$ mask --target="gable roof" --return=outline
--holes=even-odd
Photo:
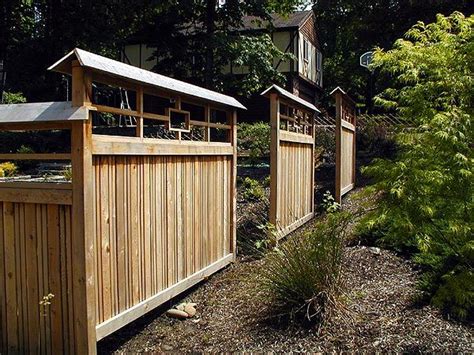
[[[271,14],[272,24],[275,29],[284,29],[297,28],[301,27],[312,14],[314,12],[311,10],[304,11],[297,11],[289,14],[285,16],[278,14]],[[254,30],[265,29],[270,25],[269,21],[262,21],[261,18],[254,16],[246,16],[242,18],[243,25],[242,28],[244,30]]]
[[[36,122],[67,121],[88,120],[88,107],[73,107],[70,101],[66,102],[50,102],[32,103],[12,104],[0,105],[0,123],[29,123]]]
[[[307,109],[320,113],[321,111],[315,106],[309,102],[295,95],[275,84],[273,84],[273,85],[260,94],[263,96],[267,96],[272,92],[276,92],[280,95],[302,106]]]
[[[141,84],[151,85],[159,88],[163,90],[185,95],[240,109],[247,109],[243,105],[234,98],[217,92],[162,75],[136,67],[108,58],[77,48],[76,48],[47,69],[49,70],[71,75],[72,68],[70,63],[74,60],[78,60],[81,66],[99,71],[110,75],[128,80]]]

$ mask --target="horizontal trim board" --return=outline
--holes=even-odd
[[[341,196],[347,193],[353,189],[355,184],[353,183],[341,189]]]
[[[280,141],[284,141],[289,142],[304,144],[314,144],[314,140],[312,136],[297,133],[284,131],[280,130]]]
[[[12,181],[10,182],[0,182],[0,188],[24,189],[38,189],[59,190],[72,190],[72,183],[54,183],[32,182],[16,182]]]
[[[0,187],[0,201],[4,202],[23,203],[49,204],[68,205],[72,205],[72,190],[64,190],[42,189],[40,188],[36,189],[32,189],[6,188]]]
[[[341,120],[341,126],[346,129],[354,132],[355,130],[355,126],[352,124],[344,120]]]
[[[229,143],[207,142],[183,141],[179,141],[156,139],[152,139],[133,137],[118,137],[93,135],[92,144],[92,154],[97,155],[188,155],[233,155],[233,146]]]
[[[306,223],[314,217],[314,212],[312,212],[297,221],[286,227],[282,229],[278,232],[278,239],[281,239]]]
[[[42,153],[32,154],[15,153],[13,154],[0,154],[0,160],[71,160],[71,154],[65,153],[66,154],[61,153],[53,154],[55,153],[47,154],[40,154]]]
[[[212,274],[223,268],[234,260],[234,254],[230,254],[213,263],[194,274],[180,281],[174,285],[139,303],[110,319],[96,326],[96,337],[98,341],[109,335],[119,329],[137,319],[143,315],[154,309],[201,281]]]

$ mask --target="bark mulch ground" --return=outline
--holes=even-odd
[[[110,336],[99,343],[99,353],[161,351],[180,352],[267,351],[289,352],[370,351],[422,352],[441,351],[474,353],[474,331],[471,325],[458,323],[446,319],[435,309],[428,305],[420,305],[415,302],[418,294],[416,287],[418,272],[411,262],[387,250],[357,245],[345,247],[344,266],[345,301],[350,317],[336,315],[317,331],[292,324],[281,324],[269,318],[271,312],[266,295],[261,289],[260,271],[265,263],[265,258],[258,260],[244,258],[198,285],[185,294]],[[183,300],[196,302],[198,311],[195,318],[184,320],[171,319],[164,315],[164,311]],[[350,197],[347,202],[349,208],[351,202]]]

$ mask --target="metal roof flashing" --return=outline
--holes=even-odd
[[[71,61],[77,59],[82,66],[131,81],[143,84],[157,87],[163,90],[185,95],[231,107],[246,110],[246,107],[234,98],[229,96],[172,78],[133,66],[108,58],[77,48],[76,48],[47,69],[49,70],[71,75]]]

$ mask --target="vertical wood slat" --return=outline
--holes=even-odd
[[[95,229],[107,242],[97,244],[96,261],[101,264],[98,268],[103,283],[107,277],[107,284],[96,283],[96,293],[110,300],[112,295],[106,296],[109,282],[115,285],[115,298],[121,305],[117,308],[111,308],[98,299],[99,315],[97,325],[102,323],[140,302],[161,291],[231,253],[233,212],[232,197],[233,160],[231,156],[123,156],[112,158],[100,155],[93,157],[95,201]],[[126,273],[132,276],[131,287],[127,287]],[[126,240],[131,242],[125,247]],[[117,178],[111,179],[111,174]]]
[[[0,201],[0,316],[2,333],[0,352],[20,353],[25,351],[37,353],[51,353],[57,350],[68,352],[75,351],[70,336],[74,330],[74,325],[70,322],[72,286],[68,281],[73,267],[70,256],[71,224],[71,206],[5,202]],[[40,306],[40,300],[50,293],[54,295],[49,306]]]

